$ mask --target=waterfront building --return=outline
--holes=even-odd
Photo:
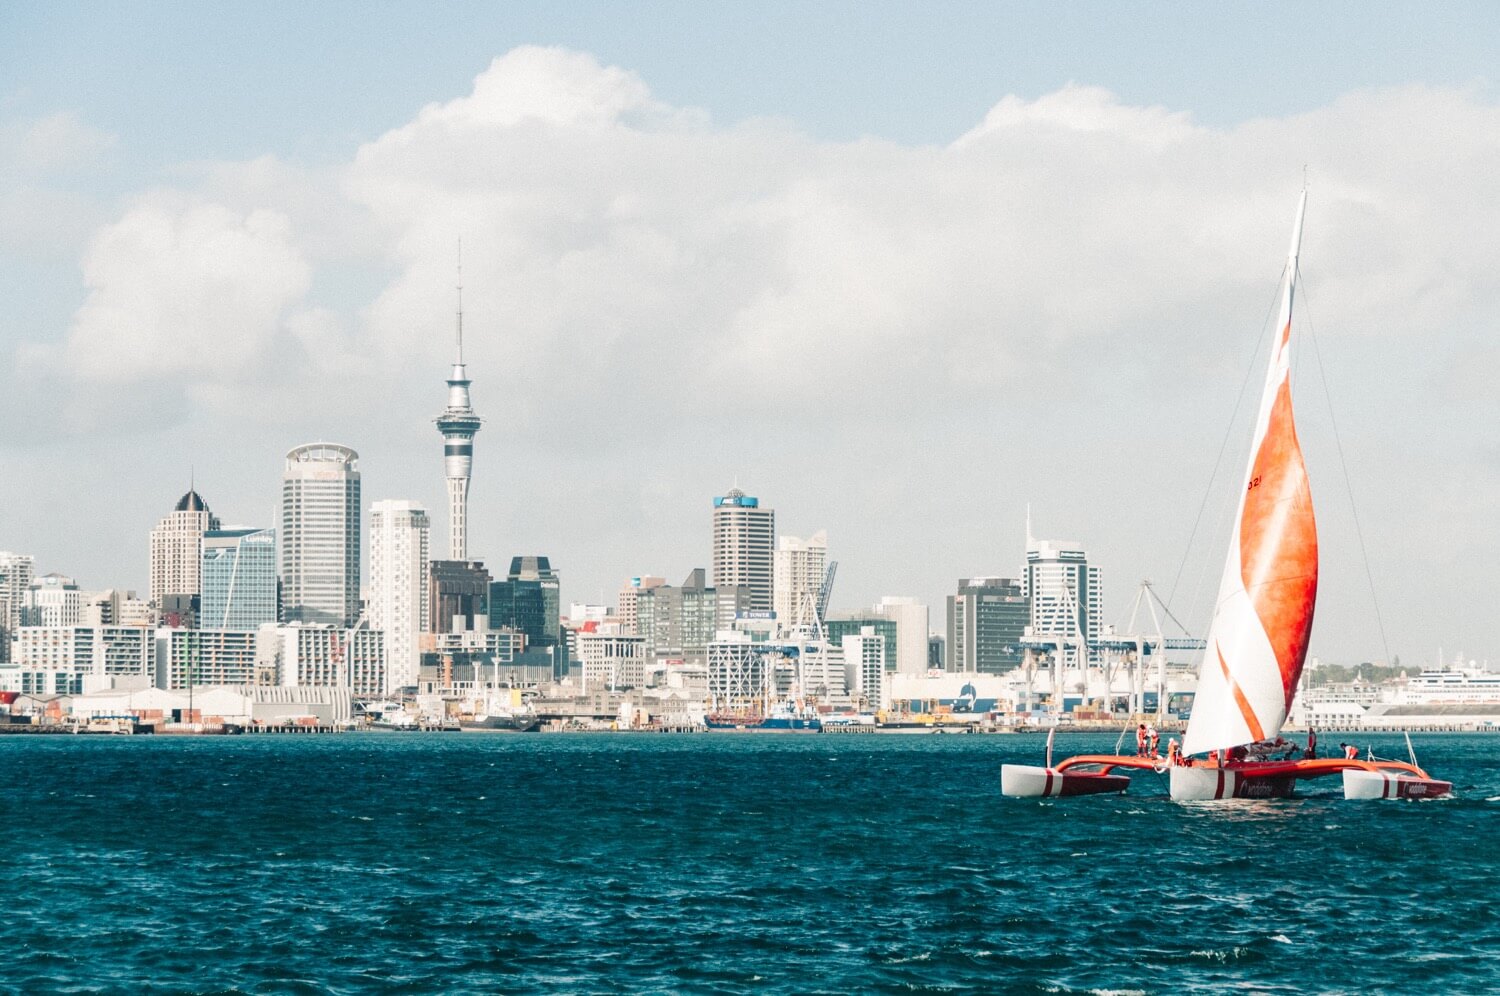
[[[274,530],[263,527],[205,531],[202,538],[203,560],[201,574],[202,589],[198,618],[199,626],[206,629],[253,630],[264,624],[275,624],[279,618],[276,536]]]
[[[488,605],[491,576],[481,561],[434,560],[430,562],[428,583],[429,603],[428,618],[433,633],[444,633],[471,631],[482,625],[488,629]]]
[[[806,540],[793,536],[779,536],[773,558],[773,610],[783,632],[812,632],[816,626],[817,600],[823,585],[827,564],[827,532],[819,531]]]
[[[470,397],[470,380],[467,374],[463,353],[463,318],[460,280],[457,318],[455,359],[447,380],[448,394],[446,407],[435,421],[444,441],[444,463],[449,505],[449,536],[448,559],[452,561],[467,561],[467,504],[472,468],[473,440],[483,421],[473,410]]]
[[[637,619],[638,592],[662,586],[666,583],[664,577],[649,575],[634,577],[620,590],[617,601],[617,614],[624,634],[638,634]]]
[[[420,634],[431,629],[429,593],[430,519],[425,509],[415,501],[384,500],[373,503],[370,509],[370,595],[367,613],[372,628],[385,632],[387,660],[387,695],[416,684],[420,663]]]
[[[512,558],[506,580],[491,582],[489,590],[489,622],[492,629],[509,627],[526,634],[528,646],[536,648],[557,647],[560,639],[560,579],[546,556],[520,556]]]
[[[357,621],[360,611],[361,480],[357,453],[349,447],[330,443],[314,443],[297,447],[287,452],[283,474],[281,520],[282,621],[320,623],[347,627]]]
[[[0,664],[8,660],[11,640],[16,630],[21,625],[21,614],[26,592],[34,577],[35,565],[34,556],[0,550]]]
[[[645,640],[648,655],[654,660],[671,659],[704,663],[708,646],[717,631],[731,628],[738,614],[750,610],[751,594],[745,587],[709,587],[705,581],[705,570],[698,568],[691,572],[680,587],[662,585],[638,590],[636,606],[636,630]]]
[[[957,594],[947,598],[947,671],[1003,673],[1021,665],[1023,658],[1021,643],[1031,618],[1030,606],[1020,583],[1014,579],[995,577],[978,577],[959,580]]]
[[[828,642],[834,646],[841,646],[845,636],[862,634],[862,630],[868,630],[882,641],[884,649],[884,659],[888,665],[894,666],[898,658],[901,634],[899,621],[873,611],[860,611],[849,613],[842,613],[829,619],[825,624],[825,632]]]
[[[155,635],[150,628],[112,625],[100,626],[61,626],[21,626],[16,631],[14,660],[0,666],[0,691],[13,691],[28,694],[75,694],[114,687],[147,687],[155,678]]]
[[[425,695],[472,695],[486,687],[532,687],[541,682],[554,679],[550,661],[547,665],[526,664],[524,656],[524,636],[515,630],[489,630],[486,619],[480,616],[474,628],[434,634],[429,637],[429,648],[423,654],[418,679],[418,693]]]
[[[646,653],[645,637],[639,636],[592,632],[581,632],[576,635],[580,680],[586,693],[600,690],[617,691],[645,687]]]
[[[24,595],[20,621],[22,626],[43,627],[66,627],[77,626],[82,622],[84,597],[77,584],[72,578],[56,573],[50,573],[32,580]]]
[[[1034,636],[1076,639],[1081,634],[1088,646],[1090,660],[1097,660],[1102,616],[1102,579],[1100,567],[1089,565],[1086,552],[1079,542],[1036,540],[1030,536],[1028,527],[1026,559],[1022,581],[1022,593],[1029,599],[1030,615],[1029,622]]]
[[[204,532],[220,529],[220,524],[200,495],[191,489],[181,497],[172,511],[160,521],[150,534],[150,600],[160,610],[164,610],[170,602],[176,614],[182,615],[184,606],[189,614],[197,609],[196,603],[201,591],[201,539]]]
[[[896,622],[897,644],[895,651],[887,657],[888,669],[899,673],[924,674],[930,665],[930,612],[926,604],[913,597],[884,596],[874,607],[873,612]]]
[[[775,543],[775,518],[773,510],[760,507],[759,499],[734,488],[725,495],[714,499],[713,520],[712,579],[715,588],[743,587],[749,592],[749,610],[774,611],[773,597],[774,583],[773,558]]]
[[[172,690],[205,685],[243,685],[255,683],[257,675],[257,631],[243,630],[198,630],[175,628],[165,628],[156,630],[156,687]]]
[[[844,634],[840,641],[845,668],[845,682],[848,692],[863,708],[871,710],[886,708],[889,703],[886,678],[887,662],[887,642],[884,637],[877,634],[873,626],[863,626],[858,634]]]
[[[378,696],[387,692],[385,634],[366,625],[349,628],[312,624],[294,624],[266,628],[274,637],[274,652],[276,656],[276,683],[284,687],[323,686],[349,689],[354,696]],[[265,660],[264,644],[260,653]]]

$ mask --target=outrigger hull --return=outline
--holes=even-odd
[[[1060,771],[1054,768],[1008,764],[1003,764],[1001,772],[1002,794],[1014,797],[1062,797],[1125,792],[1131,782],[1128,777],[1104,772]]]
[[[1420,799],[1441,797],[1451,794],[1453,786],[1450,782],[1384,770],[1375,771],[1348,769],[1343,772],[1344,797],[1351,800],[1398,799]]]

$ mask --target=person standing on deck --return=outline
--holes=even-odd
[[[1137,757],[1146,757],[1147,739],[1146,727],[1144,723],[1138,724],[1136,735],[1137,749]]]
[[[1312,760],[1316,758],[1316,744],[1317,740],[1315,730],[1309,727],[1307,745],[1304,757],[1308,760]]]

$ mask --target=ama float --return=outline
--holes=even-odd
[[[1266,746],[1277,740],[1291,705],[1305,659],[1314,614],[1318,575],[1318,543],[1310,489],[1294,421],[1290,383],[1292,318],[1306,191],[1299,200],[1288,258],[1277,336],[1272,348],[1237,513],[1181,757],[1169,759],[1115,755],[1079,755],[1052,765],[1050,736],[1045,766],[1002,765],[1002,793],[1019,797],[1065,796],[1124,792],[1131,780],[1119,770],[1149,769],[1168,774],[1171,798],[1180,801],[1290,797],[1297,780],[1341,775],[1346,799],[1439,797],[1451,793],[1451,783],[1434,779],[1414,763],[1349,757],[1268,760]]]

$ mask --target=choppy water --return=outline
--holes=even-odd
[[[853,991],[1476,992],[1500,989],[1500,737],[1420,737],[1421,761],[1460,790],[1454,801],[1347,803],[1336,779],[1297,801],[1174,805],[1155,776],[1139,777],[1130,795],[1044,802],[1000,798],[998,764],[1039,758],[1039,737],[393,735],[272,738],[0,738],[0,849],[7,873],[0,933],[0,991],[323,992],[849,992]],[[1068,751],[1111,747],[1113,738],[1065,738]],[[1376,752],[1400,753],[1393,737]]]

